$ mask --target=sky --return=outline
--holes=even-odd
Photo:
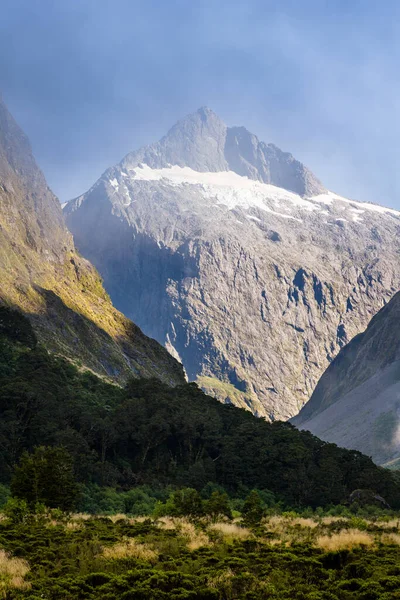
[[[0,23],[0,91],[8,107],[30,139],[37,160],[54,192],[64,202],[86,191],[108,167],[120,161],[126,153],[159,139],[179,119],[205,105],[213,109],[228,125],[244,125],[264,141],[274,143],[306,164],[330,190],[351,198],[375,202],[400,209],[400,74],[400,2],[393,0],[190,0],[2,0]]]

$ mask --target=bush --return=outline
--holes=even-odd
[[[25,522],[29,518],[30,512],[27,501],[16,498],[10,498],[7,503],[2,509],[4,514],[11,522],[16,524]]]

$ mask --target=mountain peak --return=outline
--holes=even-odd
[[[122,165],[125,169],[128,165],[132,168],[143,162],[152,168],[164,168],[170,165],[186,166],[201,172],[212,172],[229,170],[224,154],[224,149],[227,127],[223,121],[210,109],[206,107],[202,107],[177,122],[160,141],[136,152],[131,153],[123,160]]]
[[[217,114],[211,109],[208,107],[204,105],[199,108],[196,112],[198,114],[204,119],[206,120],[210,118],[219,118]]]
[[[120,165],[123,169],[133,169],[140,164],[145,164],[153,169],[167,168],[172,165],[187,167],[199,172],[216,172],[231,171],[248,178],[277,186],[304,196],[313,196],[326,191],[321,182],[301,163],[293,158],[291,154],[282,151],[272,144],[265,144],[244,127],[228,127],[216,113],[205,105],[177,122],[159,142],[127,155]]]
[[[226,132],[227,126],[217,114],[209,108],[205,106],[202,106],[194,112],[187,115],[182,119],[179,120],[168,132],[161,142],[167,138],[176,136],[177,133],[188,137],[198,144],[201,144],[201,138],[208,136],[216,139],[222,133]]]

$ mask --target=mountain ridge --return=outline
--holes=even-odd
[[[123,381],[131,375],[158,376],[170,384],[184,381],[182,369],[158,343],[149,339],[132,323],[112,306],[98,273],[90,263],[76,252],[71,235],[66,228],[60,204],[49,188],[33,157],[28,139],[8,111],[4,103],[0,101],[0,301],[25,313],[30,319],[40,340],[51,351],[62,355],[112,380]]]

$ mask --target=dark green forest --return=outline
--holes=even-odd
[[[232,496],[244,497],[254,488],[271,494],[286,507],[324,507],[345,502],[351,492],[359,488],[372,490],[385,498],[392,508],[400,507],[400,488],[396,475],[375,465],[371,459],[356,451],[350,451],[322,441],[283,422],[268,423],[241,409],[221,404],[205,394],[193,383],[171,388],[155,380],[132,380],[123,388],[115,386],[88,372],[83,372],[63,358],[51,355],[38,343],[28,320],[19,313],[3,307],[0,312],[0,483],[8,485],[21,455],[40,446],[64,448],[71,457],[75,479],[83,488],[96,485],[125,492],[137,486],[150,486],[154,489],[190,487],[199,490],[213,484],[221,487]]]

